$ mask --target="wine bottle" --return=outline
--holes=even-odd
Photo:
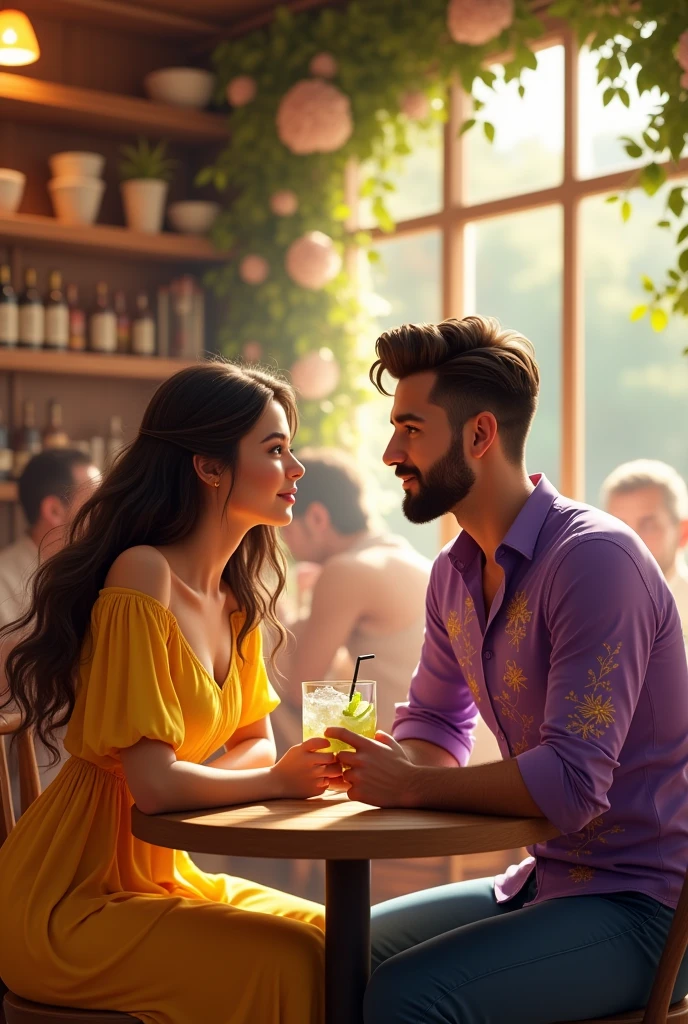
[[[105,467],[108,472],[124,444],[122,421],[121,416],[113,414],[110,418],[109,434],[106,441]]]
[[[6,480],[10,478],[12,474],[13,460],[13,454],[9,444],[9,434],[3,411],[0,408],[0,480]]]
[[[19,298],[18,306],[19,316],[19,345],[24,347],[39,348],[43,346],[45,338],[45,312],[43,303],[37,288],[37,276],[35,268],[27,268],[25,275],[25,287]]]
[[[9,265],[1,265],[0,270],[0,347],[15,347],[18,341],[19,331],[19,319],[17,298],[11,283],[11,270]]]
[[[79,303],[79,294],[77,285],[73,284],[69,284],[67,288],[67,296],[69,316],[69,335],[68,346],[71,351],[85,351],[87,347],[86,326],[86,315],[84,310]]]
[[[48,412],[48,423],[43,432],[42,440],[43,448],[63,448],[68,446],[69,442],[69,438],[63,426],[63,413],[61,404],[52,398],[49,403]]]
[[[117,349],[117,320],[115,312],[110,303],[108,285],[104,282],[98,282],[97,289],[96,307],[91,316],[90,325],[90,346],[93,351],[104,353],[114,353]]]
[[[156,350],[155,323],[149,308],[149,301],[146,293],[142,292],[137,295],[136,304],[137,310],[132,325],[132,351],[136,354],[144,356],[155,356]]]
[[[26,399],[23,404],[22,422],[15,434],[13,458],[13,474],[16,479],[20,476],[33,455],[41,452],[41,436],[36,424],[36,415],[34,401]]]
[[[116,316],[117,332],[117,344],[116,349],[118,353],[124,354],[130,352],[131,348],[131,322],[126,310],[126,298],[125,294],[121,289],[114,293],[114,308]]]
[[[62,291],[62,275],[58,270],[50,273],[49,284],[49,291],[45,304],[45,348],[64,351],[69,347],[69,309]]]

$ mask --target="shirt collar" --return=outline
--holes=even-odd
[[[553,503],[558,496],[558,492],[543,474],[533,474],[530,478],[534,488],[503,540],[501,546],[511,548],[530,560],[532,559],[539,534]],[[463,530],[449,551],[450,562],[460,571],[464,571],[476,556],[479,548],[475,540]]]

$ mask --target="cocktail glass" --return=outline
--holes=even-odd
[[[351,681],[315,681],[302,683],[303,703],[303,740],[324,735],[325,730],[330,727],[346,728],[362,736],[374,738],[376,730],[376,682],[369,680],[356,681],[353,701],[350,701]],[[335,739],[330,739],[328,749],[334,753],[344,750],[353,750],[350,745]]]

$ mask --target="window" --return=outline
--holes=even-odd
[[[495,142],[490,146],[478,126],[459,138],[463,104],[459,93],[453,94],[442,156],[436,137],[420,142],[398,184],[399,190],[391,205],[398,224],[392,236],[376,232],[381,264],[362,274],[363,286],[376,295],[378,327],[477,312],[496,315],[504,324],[522,331],[533,341],[542,373],[542,394],[527,453],[530,470],[543,470],[565,494],[595,503],[603,477],[620,462],[640,456],[662,458],[688,476],[685,399],[688,383],[688,362],[680,356],[685,343],[685,324],[675,323],[663,334],[654,334],[645,320],[632,323],[628,314],[640,300],[639,274],[661,272],[672,260],[672,236],[653,227],[661,215],[661,201],[634,194],[632,220],[621,223],[618,206],[604,202],[609,193],[627,188],[632,165],[617,136],[638,131],[654,97],[633,95],[628,110],[617,99],[605,109],[594,70],[594,56],[552,36],[538,53],[538,69],[528,73],[526,96],[520,100],[514,83],[500,84],[496,95],[488,94],[481,116],[496,126]],[[453,532],[451,523],[420,528],[403,522],[396,482],[378,460],[387,438],[389,407],[374,401],[364,413],[367,447],[373,457],[368,467],[383,496],[381,505],[390,524],[428,554]],[[688,159],[684,158],[674,173],[688,176]]]

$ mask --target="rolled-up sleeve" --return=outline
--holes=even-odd
[[[437,596],[438,573],[443,570],[441,560],[446,556],[440,556],[433,566],[426,598],[426,619],[424,637],[419,663],[412,678],[408,704],[398,705],[392,733],[397,740],[414,739],[424,740],[445,749],[463,766],[468,762],[473,746],[473,733],[478,713],[471,693],[455,655],[440,613]]]
[[[637,562],[620,543],[599,537],[580,541],[566,553],[555,570],[546,603],[552,649],[544,717],[539,744],[516,757],[521,774],[534,802],[563,835],[575,832],[609,809],[608,794],[640,695],[657,626],[658,612]]]

